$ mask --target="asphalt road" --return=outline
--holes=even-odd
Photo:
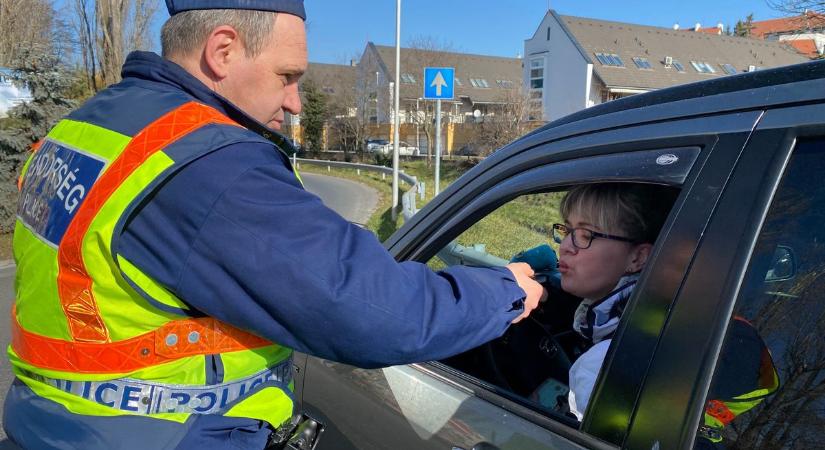
[[[352,181],[322,175],[310,174],[303,174],[302,179],[307,190],[319,196],[325,204],[350,221],[361,224],[365,223],[375,208],[378,200],[378,194],[374,189]],[[0,324],[0,358],[0,423],[3,416],[3,405],[8,388],[13,378],[10,366],[4,352],[10,340],[9,328],[6,324],[10,314],[11,305],[13,300],[14,266],[9,264],[0,262]],[[10,450],[19,448],[6,439],[6,434],[0,426],[0,450]]]

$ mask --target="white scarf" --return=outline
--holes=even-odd
[[[622,313],[632,293],[640,274],[636,273],[622,276],[613,291],[600,300],[583,299],[575,312],[573,326],[574,330],[594,344],[610,338],[617,328]]]

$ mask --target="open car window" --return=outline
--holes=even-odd
[[[436,256],[428,260],[428,265],[435,270],[454,265],[493,266],[502,266],[507,264],[513,256],[524,250],[551,242],[550,236],[552,224],[561,221],[557,210],[564,192],[551,192],[520,196],[497,209],[477,222],[438,252]]]
[[[573,317],[582,300],[560,289],[557,273],[554,280],[552,276],[539,278],[549,292],[549,298],[526,319],[510,327],[504,336],[479,347],[440,362],[491,386],[498,392],[502,392],[544,415],[574,427],[578,426],[578,418],[569,410],[568,397],[569,375],[572,365],[593,346],[573,329]],[[527,250],[547,244],[558,255],[559,245],[552,240],[552,224],[564,222],[559,211],[559,206],[569,187],[554,191],[525,194],[514,198],[478,220],[444,246],[426,263],[435,270],[455,265],[486,266],[503,266]],[[594,378],[599,369],[597,362],[595,369]],[[608,341],[601,350],[606,352]]]

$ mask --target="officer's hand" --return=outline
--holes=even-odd
[[[526,263],[511,263],[506,266],[513,274],[517,283],[526,293],[526,297],[524,300],[524,312],[513,320],[511,323],[516,323],[525,318],[538,306],[539,302],[543,301],[547,297],[547,292],[544,287],[533,279],[534,273],[533,269]]]

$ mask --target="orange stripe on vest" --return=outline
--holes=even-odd
[[[715,418],[724,425],[727,425],[737,417],[728,407],[728,406],[721,401],[717,400],[708,400],[706,408],[706,413]]]
[[[175,360],[183,357],[206,354],[214,354],[251,349],[271,345],[271,342],[211,318],[202,318],[172,321],[158,329],[130,339],[104,344],[67,341],[43,336],[26,331],[19,324],[12,310],[11,345],[19,357],[30,364],[47,369],[78,373],[126,373]]]
[[[82,243],[90,225],[103,205],[128,176],[151,156],[182,137],[207,124],[216,123],[239,125],[210,107],[190,101],[161,117],[137,134],[91,189],[67,229],[58,250],[59,273],[57,278],[58,292],[72,338],[78,342],[101,343],[110,342],[109,333],[101,317],[92,292],[92,280],[85,267],[82,257]]]

